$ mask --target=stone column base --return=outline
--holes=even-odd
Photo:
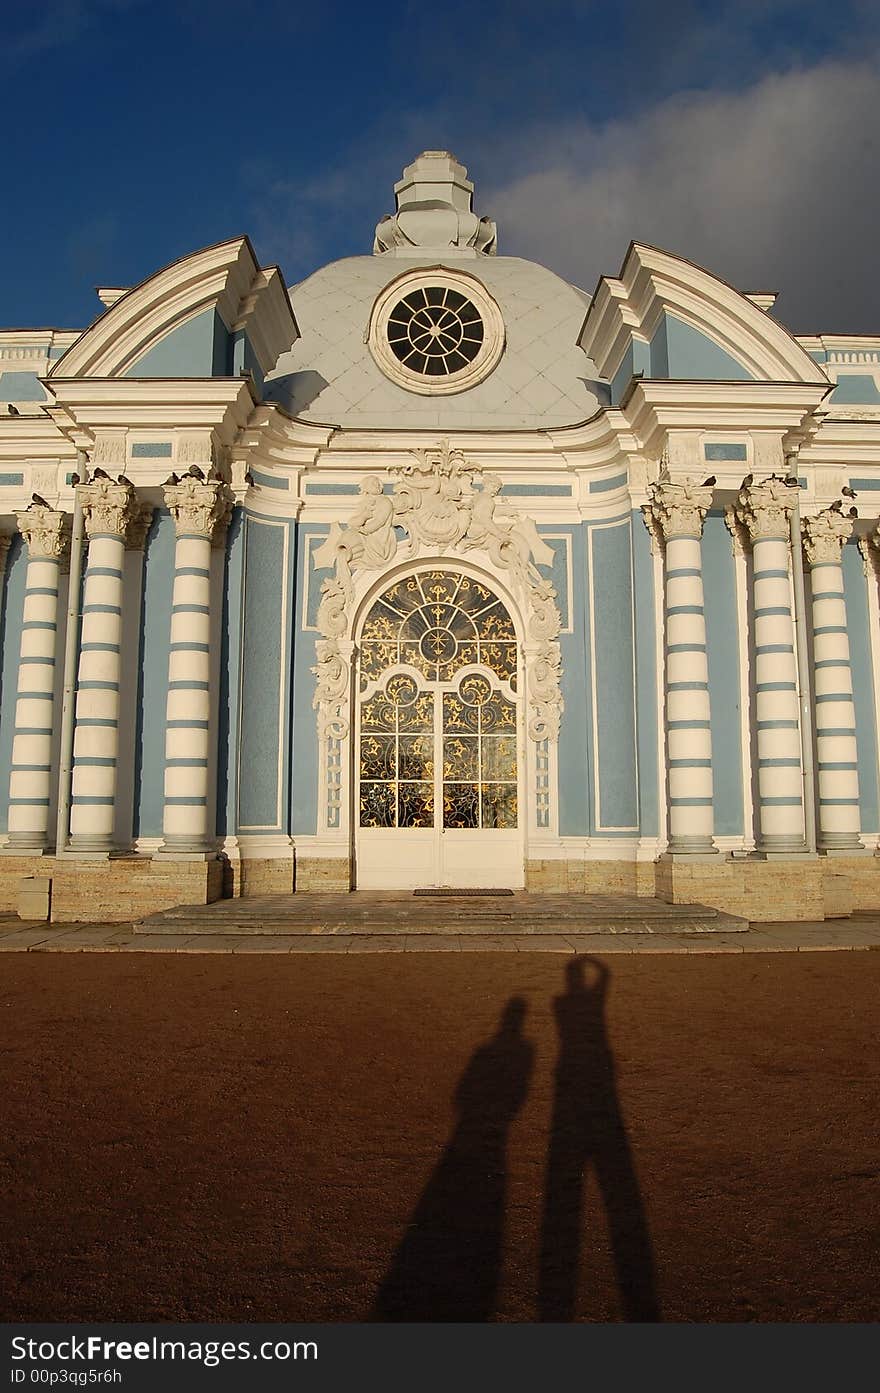
[[[218,860],[160,860],[134,855],[110,859],[62,858],[6,855],[0,863],[0,912],[17,913],[20,880],[26,876],[35,875],[51,878],[51,922],[126,923],[181,904],[208,904],[221,897],[223,886],[223,867]]]
[[[782,921],[817,921],[851,915],[854,911],[876,909],[880,914],[880,868],[875,857],[833,857],[802,855],[785,858],[776,853],[772,858],[758,857],[719,861],[715,865],[674,858],[659,858],[655,868],[656,894],[668,903],[701,903],[755,922]]]

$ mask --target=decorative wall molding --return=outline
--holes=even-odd
[[[533,521],[499,506],[501,479],[484,473],[444,440],[436,449],[413,451],[414,462],[387,472],[393,481],[387,494],[378,475],[369,475],[360,484],[360,499],[346,524],[333,523],[328,538],[312,553],[316,569],[334,569],[333,577],[323,582],[317,622],[322,637],[316,642],[315,699],[321,736],[346,737],[349,726],[350,663],[354,646],[344,640],[351,635],[355,608],[354,578],[357,572],[385,570],[394,564],[439,552],[482,552],[495,570],[506,574],[527,615],[526,686],[530,708],[528,731],[533,742],[557,739],[563,707],[559,637],[561,622],[554,586],[537,568],[552,566],[556,554],[540,537]]]

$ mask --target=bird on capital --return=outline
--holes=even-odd
[[[47,508],[51,506],[43,497],[35,493],[32,496],[32,503],[38,506]]]
[[[168,479],[165,482],[165,486],[175,486],[179,484],[180,480],[176,473],[172,472]]]
[[[836,499],[830,506],[830,511],[838,512],[838,513],[842,512],[843,504],[842,499]]]
[[[793,475],[789,475],[785,477],[783,481],[786,487],[791,488],[799,488],[799,479]]]
[[[713,487],[717,483],[717,479],[715,475],[709,475],[703,482],[702,487]]]
[[[131,480],[127,478],[124,474],[119,474],[117,482],[120,484],[130,487],[134,487]]]
[[[848,511],[848,516],[854,519],[858,518],[858,511],[857,507],[853,506]]]
[[[204,480],[205,476],[204,473],[197,464],[193,464],[187,471],[188,476],[200,480]]]
[[[110,476],[102,469],[97,466],[93,470],[92,479],[109,480]]]
[[[754,477],[752,473],[749,473],[743,478],[741,486],[743,488],[747,488],[751,486],[753,482]]]
[[[856,499],[857,495],[850,485],[846,485],[841,490],[842,496],[852,499]]]

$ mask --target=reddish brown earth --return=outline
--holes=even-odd
[[[276,1320],[661,1318],[668,1321],[876,1320],[880,1314],[880,1157],[878,1153],[880,952],[610,957],[605,1013],[592,967],[565,992],[566,957],[548,953],[233,956],[7,954],[0,967],[2,1135],[0,1139],[0,1315],[7,1320]]]

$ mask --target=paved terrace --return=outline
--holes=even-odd
[[[267,896],[223,901],[207,906],[181,906],[135,924],[94,924],[74,925],[27,923],[12,917],[0,918],[0,951],[45,952],[171,952],[203,953],[390,952],[530,952],[626,954],[644,953],[728,953],[880,949],[880,911],[819,923],[769,923],[754,925],[704,906],[672,906],[655,900],[604,896],[490,895],[419,896],[404,892],[389,894]]]

